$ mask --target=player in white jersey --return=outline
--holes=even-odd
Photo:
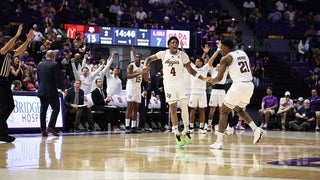
[[[252,82],[252,74],[250,68],[250,61],[247,55],[244,51],[240,50],[232,51],[234,47],[233,41],[229,40],[224,40],[217,45],[221,50],[223,56],[220,62],[220,68],[218,74],[215,78],[207,77],[206,80],[211,83],[214,84],[222,80],[224,74],[227,69],[230,77],[233,82],[230,88],[227,93],[221,108],[220,112],[219,125],[219,129],[217,133],[217,138],[215,143],[210,146],[210,148],[215,149],[223,149],[223,137],[224,133],[227,123],[228,115],[233,109],[238,112],[238,115],[244,119],[254,132],[253,144],[257,143],[261,138],[263,134],[263,130],[256,125],[248,113],[243,110],[249,103],[254,90],[254,86]]]
[[[170,37],[167,43],[169,47],[166,51],[161,51],[148,57],[145,62],[148,67],[149,63],[157,60],[161,59],[163,68],[163,79],[164,87],[166,95],[166,100],[169,105],[170,110],[171,114],[172,125],[173,125],[172,129],[175,135],[177,145],[181,146],[185,145],[181,138],[180,133],[178,129],[177,104],[178,100],[180,102],[181,114],[184,125],[184,130],[181,134],[184,136],[187,143],[191,145],[192,141],[189,130],[188,104],[186,94],[186,90],[183,79],[183,69],[186,68],[190,74],[199,78],[200,80],[205,78],[199,74],[191,67],[189,58],[185,52],[178,50],[179,42],[178,38],[173,36],[174,37]]]
[[[199,113],[200,129],[200,133],[205,133],[204,129],[205,113],[205,109],[207,106],[206,86],[206,82],[202,81],[197,78],[193,77],[191,77],[191,90],[189,102],[189,107],[191,107],[190,116],[190,130],[192,133],[194,126],[196,108],[199,107]],[[208,72],[212,66],[213,62],[219,51],[218,51],[214,53],[213,57],[209,59],[208,64],[207,62],[204,66],[204,61],[202,58],[196,59],[195,64],[196,65],[191,65],[197,72],[199,74],[204,77],[206,77],[208,73]]]
[[[222,105],[226,94],[225,85],[227,78],[228,72],[226,71],[223,75],[223,76],[222,80],[213,85],[211,92],[209,103],[210,108],[208,120],[208,130],[209,132],[212,128],[213,117],[216,109],[217,109],[218,106],[220,108]],[[217,77],[220,66],[220,64],[217,64],[216,67],[211,69],[211,76],[212,78]]]
[[[139,131],[137,125],[137,114],[141,100],[141,86],[142,78],[145,78],[146,73],[149,69],[143,69],[141,62],[142,55],[138,53],[138,54],[135,55],[135,62],[132,63],[128,65],[127,70],[127,74],[126,93],[127,107],[126,111],[125,120],[126,128],[126,132],[139,133]],[[132,120],[131,123],[131,130],[130,127],[130,120]]]

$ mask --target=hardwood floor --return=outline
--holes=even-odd
[[[40,134],[16,134],[17,140],[13,143],[0,143],[0,179],[82,179],[198,179],[210,179],[214,178],[233,179],[268,179],[272,178],[285,179],[319,179],[320,171],[320,136],[318,132],[267,131],[261,142],[257,144],[252,144],[252,131],[248,129],[244,131],[236,131],[235,134],[224,136],[224,150],[209,150],[209,145],[213,143],[216,137],[214,134],[193,134],[193,144],[180,147],[176,145],[172,133],[168,132],[147,133],[139,134],[111,134],[95,132],[91,133],[76,133],[64,134],[57,138],[51,136],[43,139]]]

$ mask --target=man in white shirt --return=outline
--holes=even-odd
[[[285,97],[280,98],[280,102],[279,105],[280,105],[277,113],[280,117],[281,115],[281,124],[282,130],[283,130],[287,129],[285,127],[286,118],[288,113],[293,111],[294,106],[293,101],[290,97],[290,92],[288,91],[285,92]]]

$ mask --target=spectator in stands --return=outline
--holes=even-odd
[[[232,21],[228,27],[227,28],[227,32],[231,33],[232,36],[235,36],[235,34],[238,30],[238,26],[237,28],[235,21]]]
[[[143,22],[147,17],[147,15],[142,6],[141,8],[140,6],[139,11],[136,12],[136,19],[140,21],[141,22]]]
[[[285,97],[280,98],[279,107],[277,114],[279,116],[281,116],[281,129],[283,130],[287,129],[285,127],[286,119],[287,115],[291,115],[289,114],[293,112],[293,110],[294,106],[293,101],[290,97],[290,92],[288,91],[285,92]]]
[[[256,64],[259,64],[262,70],[264,71],[264,61],[262,57],[260,56],[260,52],[258,51],[256,51],[254,55],[250,58],[250,61],[251,69],[254,69],[256,66]]]
[[[58,34],[56,37],[55,41],[53,41],[51,45],[51,49],[57,49],[59,50],[63,49],[63,42],[62,35]]]
[[[249,16],[248,21],[249,25],[254,26],[262,20],[263,18],[262,14],[259,8],[254,8],[254,9]]]
[[[121,7],[118,0],[114,0],[114,3],[110,5],[109,10],[109,16],[111,17],[109,17],[111,25],[116,25],[117,14],[121,9]]]
[[[242,35],[242,31],[237,31],[235,34],[234,42],[235,46],[235,49],[238,49],[243,50],[244,48],[244,43]]]
[[[79,48],[83,45],[83,39],[82,41],[80,32],[77,32],[76,35],[75,39],[72,41],[72,45],[73,49],[77,52],[79,52]]]
[[[254,82],[255,87],[259,87],[260,85],[261,80],[264,78],[264,69],[262,68],[261,67],[259,63],[257,64],[256,64],[254,68],[252,70],[253,80],[253,84]]]
[[[256,7],[254,1],[250,0],[245,0],[243,4],[243,16],[245,21],[249,16],[255,7]]]
[[[197,12],[196,10],[196,13],[194,19],[196,21],[201,23],[202,25],[204,21],[203,18],[204,14],[203,16],[202,10],[200,7]]]
[[[74,115],[74,119],[67,119],[68,123],[73,122],[73,127],[76,132],[80,131],[79,125],[80,125],[83,113],[87,116],[86,117],[85,120],[88,122],[89,126],[89,130],[92,131],[94,130],[94,126],[92,118],[91,109],[89,105],[85,105],[84,100],[84,92],[81,88],[81,84],[82,84],[81,80],[75,80],[73,88],[69,88],[64,99],[65,111],[65,117],[71,117],[68,115]]]
[[[215,28],[215,33],[218,35],[222,34],[222,33],[226,32],[226,29],[224,21],[220,19],[219,21],[218,19],[218,21]]]
[[[28,51],[24,51],[22,58],[21,56],[21,61],[25,63],[24,64],[28,65],[29,66],[35,67],[36,65],[35,59],[32,57],[30,57],[30,55]]]
[[[173,26],[171,22],[170,21],[169,17],[167,16],[166,15],[163,19],[163,23],[162,21],[160,28],[161,26],[161,29],[173,29]]]
[[[68,23],[69,17],[70,8],[67,0],[62,0],[60,4],[59,3],[59,7],[57,13],[58,14],[60,18],[60,22],[63,23]]]
[[[26,76],[23,80],[22,82],[23,88],[25,91],[35,91],[38,89],[34,86],[36,85],[32,82],[30,77],[28,76]]]
[[[315,28],[314,24],[310,24],[309,28],[307,30],[306,28],[305,35],[306,37],[310,37],[318,35],[317,34],[317,30]]]
[[[272,12],[270,12],[267,19],[269,19],[267,20],[273,23],[276,23],[280,21],[281,21],[282,17],[282,16],[281,12],[277,10],[274,8],[273,7]]]
[[[61,81],[62,89],[67,89],[71,87],[69,76],[67,75],[67,71],[64,69],[63,68],[60,72]]]
[[[304,102],[304,106],[299,110],[297,112],[295,115],[296,119],[292,121],[289,122],[289,128],[292,129],[300,131],[304,131],[310,128],[311,124],[311,123],[315,121],[315,117],[316,117],[315,111],[310,108],[310,102],[307,98]]]
[[[298,45],[298,57],[300,62],[308,61],[309,59],[309,43],[306,37],[303,37],[300,41]]]
[[[152,26],[156,21],[155,17],[153,16],[152,11],[148,11],[147,16],[144,20],[144,21],[147,25],[147,28],[151,28]]]
[[[263,97],[261,105],[261,109],[259,110],[259,114],[261,125],[259,126],[265,129],[267,128],[270,116],[274,115],[276,110],[278,106],[278,98],[272,95],[272,91],[271,87],[268,87],[266,91],[267,95],[268,96]]]
[[[277,0],[276,4],[275,2],[275,7],[276,11],[281,12],[279,13],[284,14],[284,10],[285,11],[287,7],[287,3],[283,0]]]
[[[98,17],[95,22],[97,25],[98,26],[109,26],[110,24],[109,23],[109,19],[106,17],[105,17],[104,13],[100,12]]]
[[[297,100],[297,102],[294,102],[294,107],[293,112],[294,114],[297,113],[298,110],[303,107],[304,98],[303,97],[299,97]]]
[[[314,19],[316,23],[320,23],[320,12],[318,12],[314,17]]]
[[[285,11],[284,16],[284,17],[289,25],[291,26],[289,27],[294,27],[295,25],[296,16],[297,10],[292,7],[294,6],[290,5],[289,5],[287,10]]]
[[[310,103],[310,109],[314,111],[316,114],[316,131],[319,131],[320,115],[320,97],[319,97],[316,89],[312,89],[311,91],[311,95],[308,99]]]
[[[19,58],[19,56],[16,56],[12,62],[12,63],[10,67],[9,81],[12,82],[15,80],[17,80],[22,81],[24,77],[24,69],[26,65],[24,65],[24,64]]]
[[[22,85],[21,81],[17,80],[14,80],[11,84],[11,89],[13,92],[18,91],[23,91],[22,86]]]
[[[296,61],[297,59],[298,45],[295,38],[291,38],[289,42],[289,55],[290,61]]]

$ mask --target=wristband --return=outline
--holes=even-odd
[[[220,52],[221,50],[221,48],[217,48],[217,50],[215,51]]]

